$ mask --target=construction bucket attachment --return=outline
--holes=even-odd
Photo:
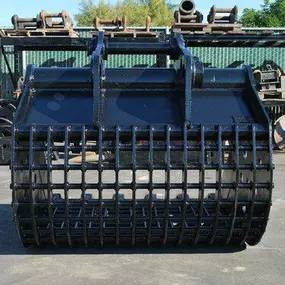
[[[221,69],[207,68],[185,48],[181,35],[177,34],[165,40],[147,41],[143,39],[106,39],[100,31],[88,47],[91,58],[91,67],[77,68],[37,68],[32,65],[27,67],[23,93],[16,113],[12,133],[12,173],[13,211],[16,228],[23,244],[85,245],[96,244],[100,245],[117,244],[142,245],[175,244],[194,245],[198,244],[237,245],[258,243],[265,231],[271,204],[273,167],[271,133],[269,120],[256,91],[251,68],[246,66],[241,69]],[[168,55],[173,62],[173,67],[131,68],[105,68],[104,63],[110,54],[139,54]],[[59,160],[52,160],[53,151],[59,154]]]
[[[68,13],[64,10],[59,13],[48,13],[44,10],[40,10],[42,11],[33,18],[21,18],[17,15],[12,16],[11,21],[15,29],[6,29],[1,31],[2,37],[7,37],[5,36],[14,37],[78,37],[80,33],[73,31],[73,23],[72,19]]]
[[[179,6],[179,10],[175,11],[174,14],[174,18],[176,23],[202,23],[203,21],[203,15],[198,11],[196,11],[194,1],[190,0],[182,0]]]
[[[58,28],[65,29],[72,29],[73,25],[73,23],[72,19],[64,9],[61,13],[48,13],[44,10],[43,10],[35,17],[37,18],[21,18],[17,15],[14,15],[11,20],[15,30],[19,30],[42,29],[54,29]],[[54,21],[55,18],[58,21]]]

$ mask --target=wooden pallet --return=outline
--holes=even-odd
[[[6,30],[1,30],[0,32],[0,36],[3,37],[74,37],[79,37],[79,33],[74,31],[73,29],[45,29],[25,30],[12,30],[8,29]]]

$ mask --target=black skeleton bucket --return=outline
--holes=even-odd
[[[28,66],[25,81],[25,87],[16,113],[12,135],[12,171],[13,213],[17,231],[24,245],[37,244],[101,245],[114,244],[146,245],[167,244],[248,244],[253,245],[258,243],[265,231],[271,204],[273,167],[271,134],[269,119],[255,91],[251,69],[247,66],[240,69],[206,69],[185,47],[180,35],[161,41],[106,39],[99,33],[89,47],[91,58],[91,68],[39,68]],[[102,61],[112,54],[168,54],[174,62],[174,67],[164,68],[105,68]],[[53,152],[58,152],[59,160],[53,160]]]

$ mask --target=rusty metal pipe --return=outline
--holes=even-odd
[[[117,25],[117,23],[121,22],[117,20],[119,19],[107,20],[109,19],[101,19],[100,22],[100,24],[111,25]]]
[[[239,7],[235,6],[232,8],[217,8],[215,5],[211,7],[208,17],[208,21],[210,24],[214,23],[225,22],[232,23],[232,24],[237,22],[238,14],[238,8]],[[227,15],[220,15],[222,14],[229,14]]]
[[[181,15],[190,15],[194,13],[195,11],[195,3],[191,0],[185,0],[181,1],[181,2],[179,6],[179,11]]]
[[[44,16],[47,18],[58,17],[62,17],[62,13],[48,13]]]
[[[20,18],[16,15],[15,14],[12,18],[12,23],[13,21],[14,20],[18,20],[16,21],[24,23],[29,22],[34,22],[38,19],[34,18]]]
[[[25,27],[36,27],[37,25],[37,19],[35,18],[21,18],[17,15],[14,15],[11,19],[11,21],[14,27],[14,29],[25,29]]]
[[[99,30],[101,30],[103,25],[112,26],[121,26],[122,24],[122,20],[118,18],[112,19],[100,19],[99,17],[95,17],[93,21],[94,24],[96,29]]]
[[[147,16],[146,19],[146,31],[149,32],[150,32],[151,21],[151,17],[149,16]]]
[[[216,8],[216,13],[231,13],[233,9],[234,8]]]
[[[229,16],[217,16],[216,15],[215,20],[222,21],[229,21],[231,17]]]
[[[198,15],[191,14],[193,15],[180,15],[180,19],[183,20],[184,20],[184,19],[189,21],[190,20],[196,20],[197,16]]]

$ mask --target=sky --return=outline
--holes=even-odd
[[[58,12],[64,9],[74,18],[74,15],[78,12],[79,4],[80,0],[47,0],[43,1],[39,0],[0,0],[0,26],[11,26],[11,18],[14,14],[18,14],[19,17],[34,17],[43,9],[49,12]],[[263,2],[263,0],[221,0],[195,0],[197,10],[198,10],[204,14],[204,19],[208,13],[212,5],[214,4],[218,7],[224,8],[228,8],[232,7],[237,4],[239,8],[239,16],[244,8],[260,8],[260,6]],[[173,0],[172,3],[179,4],[180,0]],[[116,0],[110,0],[111,3],[116,2]],[[93,0],[94,3],[98,3],[98,0]]]

